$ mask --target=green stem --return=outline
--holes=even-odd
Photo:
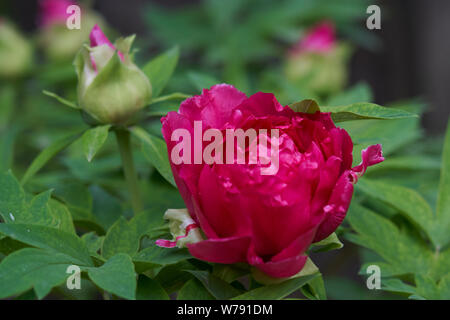
[[[130,194],[132,207],[135,215],[141,211],[143,207],[142,204],[139,189],[137,175],[134,165],[132,152],[130,144],[130,134],[128,130],[121,129],[117,129],[115,132],[123,165],[124,173],[128,188]]]

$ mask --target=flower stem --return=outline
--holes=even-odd
[[[138,183],[137,174],[134,166],[133,157],[132,151],[130,145],[130,134],[128,130],[122,129],[116,129],[115,132],[120,153],[125,177],[130,195],[132,207],[135,215],[141,211],[143,206],[142,205]]]

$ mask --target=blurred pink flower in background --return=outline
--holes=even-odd
[[[68,18],[67,9],[69,6],[78,4],[76,2],[65,0],[41,0],[39,3],[39,23],[41,27],[45,27],[54,24],[64,24]]]
[[[320,52],[325,53],[330,51],[334,48],[336,43],[335,28],[333,22],[329,21],[323,21],[307,32],[306,36],[302,38],[294,48],[293,47],[292,53],[297,53],[306,51],[313,52]]]

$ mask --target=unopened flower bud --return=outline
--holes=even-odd
[[[134,114],[143,108],[150,102],[152,94],[152,88],[148,78],[133,62],[129,54],[130,48],[135,36],[118,39],[114,45],[109,41],[97,24],[92,30],[90,36],[90,46],[86,46],[81,49],[75,60],[75,65],[78,77],[78,98],[80,107],[93,118],[101,123],[126,124]]]
[[[30,44],[12,24],[0,18],[0,77],[5,78],[12,78],[21,76],[30,69],[32,62],[32,48]]]

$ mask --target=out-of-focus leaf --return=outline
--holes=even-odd
[[[103,126],[99,126],[92,128],[88,130],[83,134],[81,138],[85,156],[90,163],[94,157],[104,144],[108,137],[109,130],[111,126],[109,125],[105,125]]]
[[[398,279],[386,279],[382,281],[382,289],[386,291],[397,293],[402,293],[407,295],[408,296],[416,293],[416,288],[410,285],[406,284],[402,281]]]
[[[411,156],[393,156],[386,159],[381,163],[371,168],[368,174],[373,174],[379,171],[388,170],[439,170],[441,167],[441,162],[436,158],[424,155]]]
[[[370,102],[373,98],[371,88],[365,83],[359,83],[354,86],[346,91],[342,92],[337,95],[332,97],[327,103],[328,106],[342,106],[360,102]]]
[[[20,128],[17,126],[13,126],[7,129],[2,129],[0,125],[0,172],[2,172],[12,168],[13,164],[15,140],[20,132]]]
[[[342,122],[346,121],[367,119],[390,120],[417,117],[417,116],[411,113],[401,110],[390,108],[386,108],[375,104],[367,103],[357,103],[346,106],[326,107],[324,106],[320,108],[322,112],[331,112],[331,116],[334,122]]]
[[[80,109],[80,107],[74,102],[68,100],[60,96],[55,93],[45,90],[43,92],[45,95],[55,99],[62,104],[74,109]]]
[[[178,61],[179,55],[179,51],[178,47],[174,47],[153,59],[144,66],[142,70],[147,76],[150,80],[152,87],[152,94],[153,98],[158,97],[164,88],[167,84],[174,71]]]
[[[204,89],[208,89],[213,86],[220,83],[217,79],[212,76],[203,73],[195,72],[189,72],[188,76],[190,80],[197,90],[201,92]]]
[[[440,246],[443,247],[450,242],[450,174],[450,121],[449,121],[445,140],[442,158],[442,166],[437,205],[437,229],[439,241]]]
[[[80,130],[74,134],[69,135],[52,143],[52,144],[43,150],[34,160],[28,168],[21,180],[21,184],[23,185],[27,183],[44,165],[58,153],[64,149],[69,145],[75,141],[81,134]]]
[[[154,136],[148,133],[143,129],[139,127],[134,127],[131,131],[134,135],[142,141],[142,149],[144,154],[146,158],[158,171],[166,180],[176,187],[176,185],[172,173],[170,165],[166,143],[161,139]]]

